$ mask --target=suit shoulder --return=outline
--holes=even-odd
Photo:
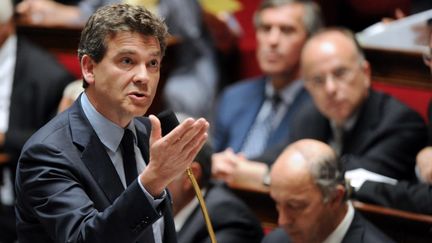
[[[265,83],[265,78],[263,77],[257,77],[253,78],[241,80],[225,88],[222,93],[222,97],[236,97],[240,94],[244,94],[252,91],[256,91],[257,87],[261,87],[260,86],[264,87]]]
[[[371,105],[380,107],[379,109],[379,113],[386,116],[391,117],[400,117],[405,120],[410,118],[416,120],[420,122],[424,122],[424,121],[420,114],[412,108],[405,103],[394,97],[388,94],[382,92],[376,91],[372,91],[370,101],[371,99]]]
[[[370,242],[383,243],[393,243],[394,241],[382,232],[375,226],[367,220],[359,213],[355,212],[354,218],[347,233],[344,238],[342,242],[344,243],[357,242],[362,242],[366,243]]]
[[[52,141],[53,144],[57,144],[58,141],[64,141],[66,134],[70,129],[67,116],[68,112],[63,112],[56,116],[43,126],[39,129],[28,139],[23,148],[22,151],[26,150],[29,146],[43,142]]]
[[[287,233],[281,228],[277,228],[270,232],[263,238],[262,243],[275,243],[273,242],[282,243],[289,243],[291,242]]]

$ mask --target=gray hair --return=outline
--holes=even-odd
[[[340,160],[337,156],[329,155],[327,156],[323,156],[318,160],[311,164],[311,174],[316,184],[322,193],[324,202],[327,202],[331,197],[336,189],[337,185],[342,185],[345,187],[344,173],[342,168],[342,164]]]
[[[322,193],[324,202],[328,202],[331,198],[339,184],[345,187],[344,171],[343,167],[342,162],[333,150],[331,153],[320,153],[319,155],[313,152],[306,147],[300,146],[296,146],[295,148],[302,156],[307,163],[310,173],[315,183],[321,192]],[[349,197],[348,192],[347,191],[344,198],[345,200]]]
[[[254,15],[254,24],[256,29],[261,25],[261,21],[260,14],[265,9],[277,7],[282,6],[288,4],[293,4],[297,3],[303,5],[305,9],[305,13],[303,17],[303,21],[304,27],[309,37],[316,32],[324,25],[321,10],[318,4],[312,1],[308,0],[263,0]]]

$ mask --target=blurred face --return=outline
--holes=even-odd
[[[431,31],[429,38],[429,48],[427,53],[425,53],[423,57],[424,57],[424,61],[427,67],[428,66],[430,69],[432,74],[432,33]]]
[[[320,112],[329,119],[342,126],[354,113],[364,101],[367,97],[370,84],[370,71],[369,64],[364,60],[360,60],[354,45],[348,38],[337,32],[331,32],[317,37],[307,44],[302,55],[302,74],[304,78],[306,87],[313,99]]]
[[[257,50],[257,57],[261,70],[268,75],[283,75],[287,73],[296,72],[298,68],[300,53],[307,36],[303,23],[304,7],[300,4],[287,4],[282,6],[273,8],[268,8],[261,11],[260,16],[261,24],[257,28],[256,33],[256,37],[258,45]]]
[[[89,84],[86,92],[90,100],[99,112],[112,121],[122,127],[125,127],[134,116],[143,116],[151,104],[155,94],[159,79],[160,73],[161,54],[159,43],[156,38],[142,35],[138,33],[130,32],[121,32],[107,39],[107,51],[101,62],[97,63],[92,60],[89,56],[84,55],[81,61],[83,71],[83,75]]]
[[[0,22],[0,47],[2,47],[5,42],[10,35],[14,32],[14,29],[12,20],[11,20],[4,22],[5,23]]]
[[[328,223],[334,218],[334,211],[328,203],[324,203],[322,193],[314,183],[311,177],[304,167],[300,168],[292,164],[285,163],[281,164],[276,162],[272,170],[271,175],[272,182],[270,188],[270,195],[275,201],[279,216],[278,221],[279,226],[283,228],[289,235],[293,242],[302,243],[322,242],[328,235],[331,231],[332,223]]]
[[[183,204],[184,198],[183,200],[184,190],[184,180],[186,179],[184,174],[181,174],[175,179],[167,186],[169,191],[170,191],[173,202],[173,212],[175,216],[182,208],[184,203]]]

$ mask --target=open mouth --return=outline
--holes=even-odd
[[[147,95],[143,92],[130,92],[129,95],[134,95],[132,96],[141,97],[139,98],[144,97]]]

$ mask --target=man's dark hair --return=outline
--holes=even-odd
[[[162,58],[166,49],[166,39],[168,35],[167,28],[163,21],[149,11],[139,6],[135,6],[127,4],[112,4],[99,8],[88,20],[82,32],[78,49],[78,56],[80,60],[86,54],[88,55],[97,63],[101,61],[106,53],[107,48],[106,43],[108,39],[114,37],[117,33],[126,32],[133,32],[142,34],[146,36],[152,36],[158,39],[161,51]],[[83,87],[86,88],[87,84],[84,79]]]

